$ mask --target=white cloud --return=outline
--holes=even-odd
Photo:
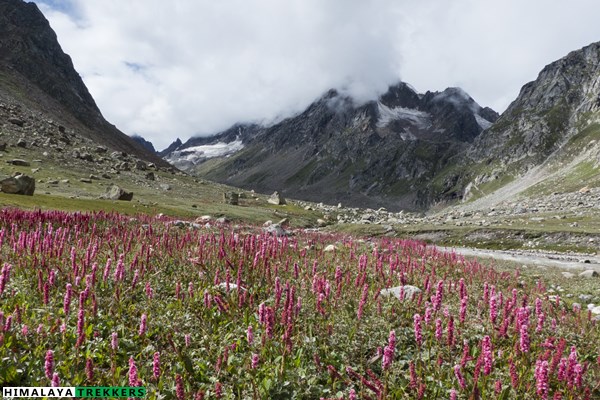
[[[448,1],[440,0],[219,0],[67,0],[58,9],[56,0],[37,0],[55,30],[63,49],[72,56],[75,65],[106,118],[128,134],[139,133],[162,149],[178,136],[185,140],[192,135],[215,133],[238,121],[270,120],[300,111],[330,87],[341,88],[361,100],[373,98],[400,78],[422,90],[442,90],[449,86],[461,86],[483,105],[489,105],[501,111],[515,98],[521,85],[534,78],[545,64],[600,38],[600,27],[594,19],[600,12],[600,4],[593,0],[555,1],[531,0],[507,0],[500,2],[465,0]]]

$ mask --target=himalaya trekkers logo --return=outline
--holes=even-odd
[[[3,399],[22,398],[36,398],[40,397],[55,398],[142,398],[146,396],[146,387],[3,387],[2,391],[3,395]]]

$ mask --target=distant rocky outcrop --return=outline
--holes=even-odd
[[[131,138],[142,146],[149,151],[155,155],[156,151],[152,143],[149,141],[138,135],[135,135],[131,137]]]

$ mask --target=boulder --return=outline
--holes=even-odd
[[[23,127],[24,125],[24,121],[18,118],[9,118],[8,121],[10,123],[16,125],[20,127]]]
[[[239,194],[234,192],[226,192],[224,193],[223,194],[223,199],[226,204],[234,205],[238,205],[239,203]]]
[[[16,166],[30,166],[30,163],[27,161],[20,159],[14,159],[10,161],[7,162],[9,163]]]
[[[147,169],[147,166],[145,162],[140,160],[137,160],[135,164],[135,167],[137,170],[144,171]]]
[[[35,190],[35,180],[31,177],[24,175],[17,175],[17,176],[4,179],[5,180],[0,181],[0,185],[2,192],[10,194],[33,195]]]
[[[263,232],[276,236],[287,236],[288,232],[282,228],[279,224],[272,224],[268,226],[263,228]]]
[[[412,299],[416,295],[422,291],[417,286],[408,285],[400,286],[380,290],[380,296],[385,297],[393,296],[400,300],[404,300],[400,296],[402,289],[404,293],[404,299]]]
[[[280,194],[278,191],[275,191],[269,198],[267,201],[268,201],[268,203],[276,205],[285,205],[286,203],[285,199]]]
[[[594,270],[588,270],[581,272],[579,275],[579,277],[586,278],[590,278],[597,277],[600,275]]]
[[[108,188],[106,193],[103,197],[107,199],[114,200],[116,200],[131,201],[133,197],[133,192],[129,192],[116,185],[113,185]]]

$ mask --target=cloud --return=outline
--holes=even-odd
[[[533,0],[526,2],[515,0],[496,2],[468,0],[445,1],[389,0],[176,0],[172,1],[146,0],[59,1],[37,0],[38,4],[56,31],[63,49],[72,56],[75,65],[106,118],[128,134],[140,134],[162,149],[176,138],[215,133],[239,121],[270,121],[301,111],[312,101],[330,88],[341,89],[361,101],[374,98],[401,78],[422,90],[442,90],[449,86],[460,86],[480,103],[502,110],[515,98],[521,85],[533,79],[545,64],[600,37],[600,29],[594,20],[600,9],[593,0],[578,0],[571,2]]]

